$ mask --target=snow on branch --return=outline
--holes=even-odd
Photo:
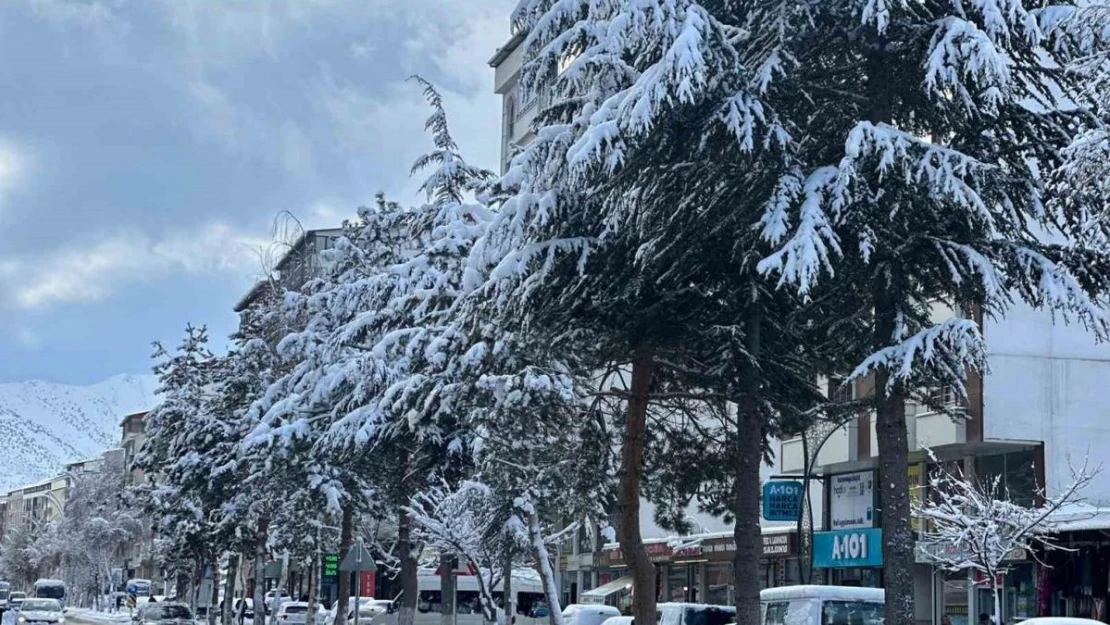
[[[900,324],[893,339],[897,344],[880,350],[870,356],[854,370],[848,380],[860,379],[877,369],[884,369],[890,372],[890,385],[910,380],[912,376],[920,374],[922,366],[930,372],[934,378],[952,386],[962,396],[966,396],[965,382],[968,369],[985,371],[987,367],[987,356],[986,345],[975,321],[970,319],[952,318],[908,337],[904,336],[904,324]]]

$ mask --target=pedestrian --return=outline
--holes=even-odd
[[[157,603],[156,597],[152,596],[149,599],[148,603]]]
[[[989,616],[985,613],[981,613],[978,618],[978,625],[991,625],[991,620]]]

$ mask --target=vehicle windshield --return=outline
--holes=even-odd
[[[307,606],[299,605],[286,605],[282,608],[285,613],[290,614],[298,614],[307,612]]]
[[[736,620],[736,613],[735,609],[724,607],[698,607],[698,608],[687,608],[685,621],[686,625],[728,625]]]
[[[54,612],[61,611],[60,603],[56,600],[52,599],[27,599],[22,603],[21,610],[27,612],[41,611],[44,612]]]
[[[853,601],[824,601],[822,612],[822,625],[882,625],[884,616],[884,605],[880,603]]]
[[[192,619],[191,613],[186,606],[176,605],[156,605],[148,607],[144,613],[144,619],[149,620],[182,619]]]
[[[12,592],[9,597],[11,599],[25,599],[26,597],[26,593],[17,591],[16,592]]]

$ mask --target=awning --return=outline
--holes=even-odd
[[[631,588],[633,581],[632,577],[622,577],[603,585],[585,592],[580,595],[580,601],[585,604],[604,604],[607,597]]]
[[[1110,508],[1095,506],[1084,503],[1071,503],[1063,506],[1047,518],[1048,524],[1054,533],[1089,531],[1110,530]]]

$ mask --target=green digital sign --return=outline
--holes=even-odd
[[[325,554],[323,562],[323,577],[337,577],[340,560],[339,554]]]

